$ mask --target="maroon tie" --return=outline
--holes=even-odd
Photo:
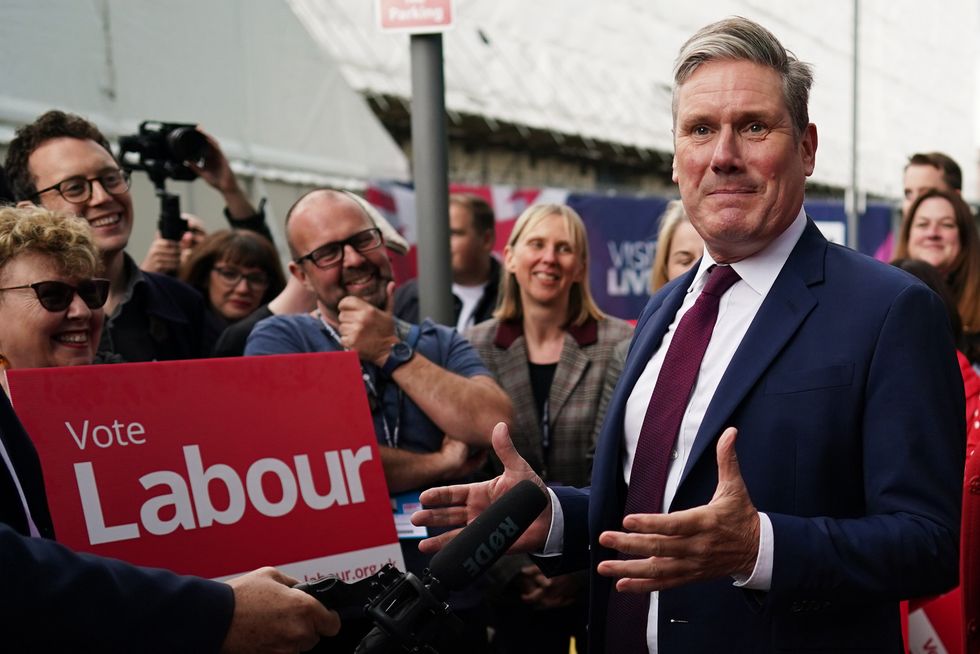
[[[636,513],[658,513],[662,511],[668,467],[679,429],[718,315],[720,298],[740,277],[731,267],[714,265],[710,268],[708,280],[694,304],[682,318],[674,334],[664,360],[642,424],[632,468],[623,516]],[[649,606],[649,594],[621,593],[611,589],[606,628],[607,653],[637,654],[647,652],[646,629]]]

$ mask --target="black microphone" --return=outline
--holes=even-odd
[[[549,497],[535,484],[528,479],[517,484],[491,505],[432,558],[429,569],[430,575],[451,591],[463,589],[489,569],[516,541],[530,526],[547,505]]]
[[[345,584],[333,578],[296,586],[318,598],[327,608],[362,605],[364,614],[376,625],[364,638],[355,651],[364,654],[381,654],[389,652],[419,652],[432,651],[428,644],[439,634],[459,623],[446,602],[449,592],[465,588],[491,567],[531,525],[548,503],[547,494],[531,481],[525,479],[509,490],[466,527],[444,548],[434,556],[422,579],[409,572],[403,573],[389,565],[373,576],[354,584]]]

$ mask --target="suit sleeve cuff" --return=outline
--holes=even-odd
[[[773,562],[774,540],[772,524],[767,514],[759,512],[760,525],[758,553],[754,569],[749,577],[733,576],[735,586],[753,590],[767,591],[771,589]]]
[[[547,491],[551,499],[552,515],[551,523],[543,551],[535,555],[543,557],[562,555],[564,535],[564,521],[562,508],[557,496],[550,487]]]

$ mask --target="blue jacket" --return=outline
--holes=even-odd
[[[658,643],[661,654],[688,652],[902,652],[899,599],[938,593],[956,584],[960,494],[964,455],[964,396],[950,331],[941,300],[911,276],[826,241],[810,221],[736,352],[708,408],[670,508],[671,512],[708,504],[717,485],[716,439],[728,425],[740,429],[736,447],[742,474],[755,507],[769,516],[775,533],[771,591],[759,592],[733,587],[731,579],[717,579],[660,592]],[[564,555],[550,571],[591,566],[591,652],[602,652],[610,579],[594,574],[597,563],[616,554],[598,545],[600,532],[620,528],[625,492],[622,471],[623,421],[627,397],[675,316],[697,267],[654,295],[640,317],[624,370],[611,401],[597,448],[591,490],[557,489],[565,516]]]
[[[25,494],[31,515],[43,538],[29,538],[28,523],[8,466],[0,459],[0,623],[2,627],[2,649],[6,652],[218,652],[231,622],[235,602],[230,585],[192,577],[179,576],[167,571],[138,567],[119,561],[70,551],[54,541],[37,454],[4,394],[0,391],[0,436]]]

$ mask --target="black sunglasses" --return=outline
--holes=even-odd
[[[0,288],[0,291],[4,291],[24,289],[33,289],[41,306],[50,312],[60,312],[66,310],[70,305],[76,293],[90,309],[97,309],[102,307],[108,299],[110,284],[108,279],[97,278],[80,282],[77,287],[61,281],[44,281],[12,287]]]

